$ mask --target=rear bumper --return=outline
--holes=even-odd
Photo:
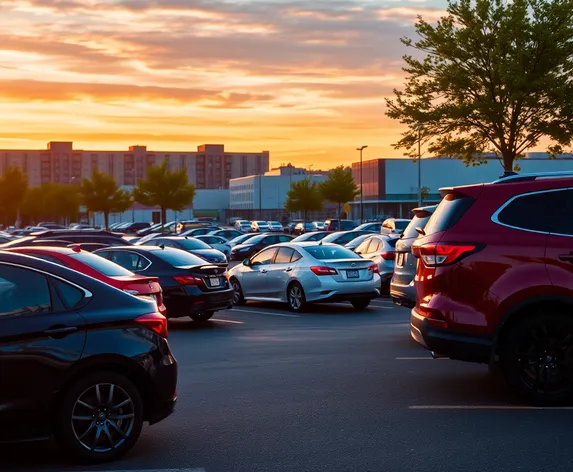
[[[348,293],[344,294],[340,293],[329,296],[323,299],[313,300],[316,302],[323,303],[340,302],[356,300],[361,299],[367,299],[371,300],[379,297],[381,293],[377,290],[373,290],[373,291],[357,293]]]
[[[168,318],[174,318],[188,316],[195,314],[213,311],[217,311],[231,308],[233,299],[234,292],[232,288],[228,288],[223,290],[212,292],[191,293],[179,294],[168,297],[170,298],[165,297],[164,302],[167,308]],[[190,292],[197,289],[189,289]]]
[[[151,417],[149,419],[149,424],[151,425],[161,421],[169,416],[174,412],[177,401],[177,396],[167,401],[161,403],[157,402],[153,408]]]
[[[411,308],[415,307],[416,299],[415,288],[413,282],[407,285],[394,282],[392,279],[390,286],[390,295],[393,300],[395,304],[406,307]]]
[[[489,363],[492,344],[492,340],[488,337],[472,335],[457,332],[447,329],[438,328],[429,324],[428,320],[417,312],[415,307],[411,312],[410,329],[412,338],[425,348],[431,351],[438,357],[448,357],[455,360],[482,363]]]

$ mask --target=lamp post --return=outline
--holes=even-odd
[[[363,150],[367,148],[369,146],[365,145],[364,145],[359,148],[356,148],[357,152],[358,150],[360,154],[360,222],[362,225],[363,221]]]
[[[418,168],[418,206],[421,207],[422,205],[422,197],[421,174],[421,133],[424,128],[421,123],[416,123],[416,127],[418,132],[418,154],[417,158]]]

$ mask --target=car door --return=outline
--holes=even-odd
[[[82,289],[42,272],[30,268],[0,263],[0,440],[13,440],[31,436],[40,437],[49,433],[48,424],[51,418],[54,397],[71,365],[81,358],[86,338],[85,321],[73,308],[89,294]]]
[[[284,301],[286,298],[286,291],[293,269],[291,265],[291,259],[294,253],[294,250],[288,247],[279,247],[272,264],[268,267],[267,278],[267,288],[269,292],[269,296],[280,301]]]
[[[242,274],[241,287],[246,298],[271,298],[269,288],[267,287],[268,281],[268,272],[277,251],[276,246],[262,251],[251,259],[249,266],[245,268]]]

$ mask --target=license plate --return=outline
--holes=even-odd
[[[398,256],[397,261],[397,265],[401,267],[402,265],[403,267],[404,259],[404,253],[399,253]]]
[[[358,270],[347,270],[347,278],[359,278],[359,274]]]
[[[217,287],[221,285],[221,283],[220,278],[209,278],[209,283],[211,287]]]

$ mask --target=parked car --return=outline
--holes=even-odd
[[[288,222],[287,230],[289,234],[294,234],[294,230],[296,226],[300,223],[304,223],[304,221],[302,220],[295,220],[289,223]]]
[[[322,242],[327,243],[332,243],[341,245],[345,245],[353,240],[358,237],[365,234],[372,235],[371,231],[341,231],[339,232],[331,233],[322,239]]]
[[[35,232],[26,237],[15,239],[7,243],[1,245],[0,249],[16,247],[23,247],[36,244],[35,241],[42,241],[42,245],[52,245],[49,241],[54,240],[54,241],[67,242],[67,244],[58,243],[54,242],[53,245],[67,245],[74,243],[80,244],[87,243],[97,243],[109,245],[109,246],[130,244],[123,239],[121,234],[98,230],[44,230],[46,231]]]
[[[345,247],[353,251],[355,251],[358,246],[366,239],[372,236],[372,233],[368,232],[369,233],[363,234],[353,239],[349,242],[343,245]],[[330,234],[332,233],[328,233],[326,234]]]
[[[310,243],[290,243],[275,245],[265,249],[230,270],[228,276],[235,291],[234,302],[238,306],[249,300],[285,302],[293,312],[302,312],[309,303],[341,302],[348,301],[357,309],[362,310],[369,306],[371,300],[379,295],[380,278],[377,273],[377,265],[338,245]]]
[[[568,217],[573,200],[573,179],[570,173],[526,174],[503,178],[492,183],[440,189],[443,198],[413,247],[413,254],[419,258],[416,276],[416,303],[411,316],[411,332],[414,339],[437,355],[468,361],[493,364],[498,359],[503,374],[514,391],[535,404],[553,405],[571,401],[573,394],[572,358],[573,352],[573,319],[569,313],[573,298],[573,261],[572,249],[573,225]]]
[[[0,244],[4,244],[8,242],[12,241],[12,237],[11,237],[8,235],[2,235],[4,234],[0,235]]]
[[[230,219],[229,217],[228,223],[230,226],[234,226],[236,222],[240,220],[244,220],[244,218],[242,217],[231,217]]]
[[[226,239],[219,236],[207,235],[202,236],[197,236],[196,239],[201,241],[207,244],[212,248],[217,250],[221,252],[225,255],[227,259],[230,257],[231,247]]]
[[[42,228],[49,229],[66,229],[65,226],[51,222],[42,222],[44,221],[37,223],[37,226]]]
[[[382,223],[380,222],[370,222],[359,225],[354,229],[358,230],[371,231],[371,232],[376,233],[381,233],[381,229]]]
[[[42,247],[27,247],[10,249],[7,251],[28,255],[64,266],[95,278],[110,285],[133,295],[150,298],[157,303],[158,310],[161,314],[166,315],[166,309],[163,303],[162,289],[156,277],[149,277],[137,275],[114,263],[99,256],[83,250],[77,246],[70,248]]]
[[[397,235],[397,236],[401,235],[410,222],[410,219],[404,219],[388,218],[382,223],[381,230],[381,234]]]
[[[204,235],[208,234],[213,231],[220,229],[218,228],[206,227],[202,227],[200,228],[196,228],[188,230],[180,234],[180,236],[193,237],[201,236]]]
[[[273,232],[283,232],[284,230],[284,228],[282,224],[278,221],[268,221],[268,231]]]
[[[243,243],[235,246],[231,249],[231,260],[243,260],[250,257],[265,248],[271,245],[288,242],[292,240],[292,236],[284,234],[272,234],[269,233],[265,234],[260,234],[249,239]]]
[[[0,440],[18,441],[53,436],[67,452],[83,461],[103,462],[118,458],[130,450],[138,440],[144,420],[153,425],[173,413],[176,397],[177,365],[167,342],[167,319],[158,312],[155,302],[131,295],[81,273],[34,257],[0,251],[0,370],[2,378],[2,407],[0,411]]]
[[[305,233],[293,239],[292,242],[309,242],[313,241],[317,242],[322,240],[324,238],[331,233],[324,231],[317,231],[313,232]]]
[[[188,252],[197,256],[208,262],[217,263],[227,263],[227,259],[224,253],[211,247],[206,243],[196,238],[190,238],[178,236],[161,236],[145,242],[139,246],[160,246],[179,249]]]
[[[129,223],[125,224],[127,225],[121,227],[121,232],[130,233],[136,233],[141,230],[144,229],[148,228],[151,226],[149,222],[133,222]]]
[[[314,221],[312,222],[319,232],[320,231],[324,231],[326,228],[326,226],[324,222],[322,221]]]
[[[264,221],[251,221],[251,232],[258,232],[262,233],[269,232],[270,228],[268,222]]]
[[[224,230],[219,230],[213,231],[207,234],[211,235],[223,237],[225,239],[229,240],[239,236],[243,234],[242,232],[236,230],[230,229],[222,229]]]
[[[381,282],[381,294],[388,297],[390,293],[390,282],[394,271],[395,249],[397,239],[379,235],[372,235],[359,244],[354,252],[364,258],[372,261],[377,264]]]
[[[227,244],[232,248],[239,244],[241,244],[249,239],[259,234],[257,233],[248,233],[246,234],[242,234],[228,241]]]
[[[190,316],[195,322],[204,322],[211,318],[216,311],[226,309],[232,306],[233,291],[225,275],[227,264],[217,264],[209,263],[197,256],[182,250],[168,247],[150,246],[127,246],[109,248],[96,251],[97,254],[110,260],[136,274],[157,277],[163,290],[163,300],[167,310],[167,317],[172,318]]]
[[[411,251],[413,243],[419,235],[418,229],[424,229],[431,216],[436,209],[437,205],[417,208],[412,210],[413,218],[397,241],[395,247],[396,255],[396,259],[394,263],[394,273],[391,281],[390,290],[390,294],[395,304],[411,308],[415,306],[415,295],[414,278],[416,270],[417,259],[413,256]]]
[[[299,223],[294,227],[293,234],[298,236],[307,233],[311,232],[315,232],[319,229],[311,222],[304,222]]]
[[[235,230],[239,231],[241,233],[249,233],[252,231],[251,228],[251,222],[246,220],[237,220],[234,225]]]
[[[357,227],[356,223],[350,220],[338,219],[330,219],[325,221],[325,229],[332,232],[347,231],[353,230]]]

